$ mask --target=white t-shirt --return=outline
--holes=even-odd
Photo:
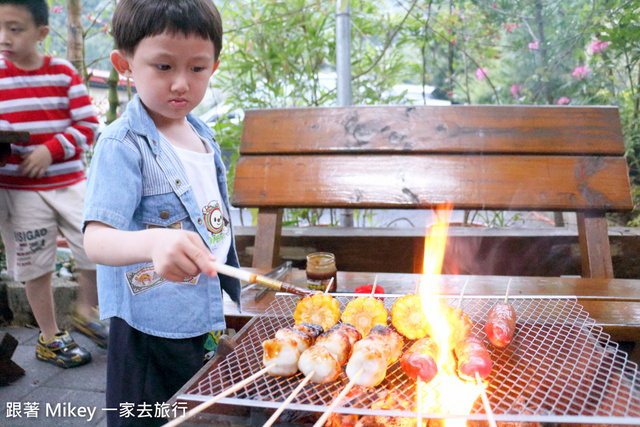
[[[231,243],[231,235],[229,214],[225,208],[217,182],[216,169],[214,158],[214,152],[200,153],[173,146],[184,167],[198,204],[201,208],[206,227],[209,233],[208,238],[212,253],[218,262],[225,263]],[[210,147],[203,141],[204,145],[209,152]]]

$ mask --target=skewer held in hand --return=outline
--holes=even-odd
[[[238,268],[214,261],[211,262],[219,274],[239,279],[249,283],[256,283],[278,291],[290,293],[302,296],[309,296],[309,292],[303,289],[287,283],[264,276],[249,272]]]

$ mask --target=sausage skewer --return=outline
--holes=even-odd
[[[497,426],[486,392],[486,390],[478,373],[476,371],[475,376],[478,386],[481,387],[481,396],[484,408],[485,408],[485,413],[487,416],[490,427],[497,427]]]
[[[475,381],[475,374],[479,375],[483,379],[489,376],[492,368],[492,363],[490,355],[483,343],[478,339],[474,337],[468,337],[457,343],[454,349],[455,354],[458,360],[457,366],[459,376],[463,379],[471,381]]]
[[[406,375],[415,380],[422,381],[427,384],[437,375],[438,371],[437,362],[439,351],[437,343],[430,337],[425,337],[413,343],[409,349],[401,356],[401,366]]]
[[[515,311],[512,305],[508,303],[509,290],[511,279],[508,284],[504,302],[498,302],[490,309],[487,315],[487,321],[485,324],[485,331],[489,340],[494,346],[502,348],[507,346],[512,340],[515,330],[517,318]]]
[[[456,308],[460,310],[461,304],[466,287],[469,281],[468,277],[467,280],[465,282],[461,291],[457,306]]]

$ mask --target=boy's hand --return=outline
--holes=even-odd
[[[5,166],[11,154],[11,148],[10,144],[6,143],[2,143],[1,145],[0,143],[0,167]]]
[[[151,256],[155,270],[161,277],[173,282],[182,282],[186,277],[194,276],[202,272],[213,278],[217,273],[210,261],[214,260],[211,254],[206,247],[197,233],[177,230],[163,230],[161,242],[156,241]]]
[[[52,162],[51,154],[48,148],[44,145],[40,145],[34,149],[31,153],[26,156],[19,167],[19,173],[30,178],[39,178],[43,176]]]

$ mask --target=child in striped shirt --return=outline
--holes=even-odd
[[[7,267],[13,271],[16,280],[25,282],[27,297],[41,332],[36,345],[36,358],[66,368],[82,365],[91,361],[91,353],[77,345],[68,333],[59,329],[56,321],[51,286],[52,275],[55,269],[58,230],[66,238],[73,253],[78,273],[77,309],[73,316],[74,325],[100,345],[106,346],[108,328],[96,317],[97,297],[94,263],[87,258],[82,245],[81,220],[86,179],[84,153],[92,142],[99,123],[90,101],[86,87],[69,61],[44,55],[38,51],[38,45],[49,35],[47,0],[0,0],[0,130],[30,132],[29,142],[12,144],[11,153],[0,170],[0,210],[6,218],[1,221],[3,242],[11,239],[13,265]]]

